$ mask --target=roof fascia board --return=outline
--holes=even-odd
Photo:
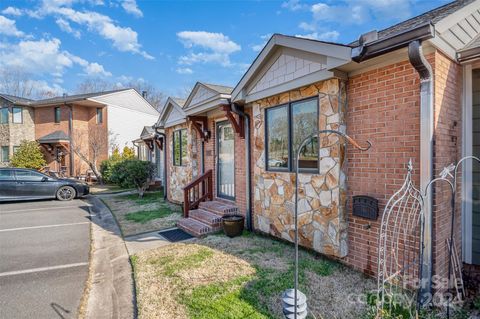
[[[278,35],[278,40],[277,38],[276,44],[282,46],[312,53],[327,56],[333,56],[341,58],[341,59],[350,60],[351,47],[346,46],[314,41],[308,39],[289,37]]]
[[[229,97],[224,96],[222,99],[221,97],[204,104],[201,105],[197,107],[188,109],[189,110],[185,110],[186,115],[196,115],[202,113],[207,112],[220,106],[221,105],[225,104],[229,104]]]
[[[348,63],[351,59],[351,47],[315,41],[307,39],[283,36],[281,35],[275,34],[268,42],[234,89],[231,96],[234,101],[249,99],[246,93],[247,91],[245,87],[252,79],[257,74],[258,70],[262,65],[266,59],[270,57],[275,46],[279,46],[318,55],[322,55],[327,57],[327,67],[328,65],[328,57],[335,57]]]
[[[244,86],[253,75],[266,57],[270,52],[275,45],[277,35],[273,35],[270,39],[257,57],[251,65],[247,71],[236,86],[232,92],[232,100],[238,100],[239,92],[244,90]],[[242,98],[246,94],[242,91]]]
[[[473,11],[480,9],[480,0],[477,0],[450,14],[445,17],[439,21],[435,24],[435,28],[441,33],[446,31],[460,21],[471,15]]]
[[[321,81],[336,77],[336,73],[332,71],[326,70],[321,70],[316,72],[312,73],[300,78],[269,88],[265,90],[254,93],[249,95],[245,97],[245,102],[248,103],[255,101],[278,94]]]
[[[158,121],[157,120],[157,124],[158,122],[160,127],[164,126],[168,121],[169,116],[171,115],[173,109],[175,109],[181,113],[182,117],[182,118],[186,118],[185,112],[181,107],[181,106],[176,103],[173,99],[169,98],[168,98],[167,102],[163,109]]]
[[[168,128],[178,125],[186,123],[186,118],[184,119],[180,119],[173,121],[165,123],[164,128]]]
[[[220,93],[204,85],[201,82],[197,82],[187,98],[183,107],[185,109],[192,107],[195,107],[190,105],[190,104],[193,98],[198,91],[200,87],[203,87],[209,91],[213,92],[216,94],[214,95],[219,95]]]
[[[415,28],[392,36],[387,38],[367,43],[362,46],[357,47],[352,50],[352,59],[356,62],[361,62],[393,51],[407,46],[411,41],[418,40],[429,40],[435,36],[435,28],[432,23],[428,23]]]
[[[474,47],[476,48],[466,49],[468,50],[463,50],[457,53],[457,60],[461,63],[469,62],[469,61],[480,58],[480,47]]]
[[[429,43],[436,48],[441,51],[446,55],[453,60],[456,60],[456,50],[437,32],[436,31],[436,36],[433,38],[428,40],[427,43]]]

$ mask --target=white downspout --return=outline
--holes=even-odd
[[[416,40],[409,43],[408,54],[411,65],[415,68],[420,77],[420,185],[422,193],[425,190],[428,184],[433,178],[433,143],[434,121],[434,101],[433,97],[434,91],[433,85],[434,81],[432,68],[423,54],[421,41]],[[426,195],[426,200],[424,203],[425,220],[424,229],[424,247],[422,273],[421,300],[422,304],[430,296],[432,285],[432,275],[433,271],[432,262],[432,242],[433,220],[432,206],[433,208],[432,188],[430,187]]]

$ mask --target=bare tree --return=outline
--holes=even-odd
[[[32,79],[32,75],[26,72],[20,68],[2,68],[0,71],[0,92],[11,95],[26,98],[46,98],[55,96],[57,93],[51,90],[46,90],[44,85],[39,82]]]
[[[102,92],[112,90],[117,88],[114,84],[107,81],[101,78],[87,78],[82,82],[78,84],[76,89],[75,91],[80,94],[83,93]]]
[[[98,162],[102,154],[106,154],[108,146],[108,136],[103,127],[99,126],[91,128],[87,131],[77,129],[72,132],[72,149],[77,156],[88,165],[96,177],[99,183],[103,184],[103,180],[100,172],[98,168]],[[88,138],[84,136],[88,134]]]

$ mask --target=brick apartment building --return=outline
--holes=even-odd
[[[133,146],[132,141],[137,135],[140,128],[156,122],[159,113],[134,89],[123,89],[112,91],[58,97],[41,100],[31,100],[0,94],[0,110],[1,118],[0,131],[1,161],[3,166],[8,165],[9,158],[22,140],[35,140],[39,142],[47,163],[47,169],[70,176],[85,175],[90,169],[85,161],[80,158],[79,154],[91,160],[95,150],[98,165],[107,158],[113,147]]]
[[[169,200],[184,203],[185,217],[177,225],[196,236],[219,229],[219,214],[236,211],[245,216],[248,228],[293,242],[293,207],[296,199],[299,205],[299,239],[301,245],[336,258],[371,275],[377,274],[377,247],[381,214],[389,198],[401,187],[406,175],[409,159],[413,162],[412,182],[421,190],[448,165],[467,155],[480,155],[478,146],[480,74],[480,0],[466,0],[453,2],[383,30],[362,35],[359,40],[347,45],[274,34],[234,88],[197,83],[184,104],[169,98],[156,127],[165,130],[167,192]],[[462,167],[462,178],[458,185],[455,232],[456,244],[465,264],[480,264],[480,209],[476,203],[480,198],[479,179],[470,162]],[[450,194],[446,185],[435,184],[425,203],[425,257],[428,275],[446,275],[448,262],[449,210]],[[299,198],[295,198],[294,151],[302,137],[324,128],[344,132],[360,143],[371,142],[372,148],[363,153],[349,145],[343,146],[333,134],[323,136],[318,143],[311,143],[300,157]],[[352,215],[352,202],[355,195],[366,195],[379,200],[379,217],[370,219]]]

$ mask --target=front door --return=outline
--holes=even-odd
[[[222,198],[231,199],[231,200],[235,199],[235,165],[234,161],[235,157],[234,140],[234,133],[232,125],[227,120],[222,122],[218,122],[216,126],[217,146],[217,196]]]

